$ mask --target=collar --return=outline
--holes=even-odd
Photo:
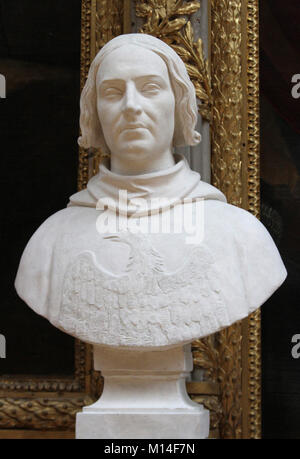
[[[116,210],[122,214],[126,212],[128,216],[135,214],[135,216],[141,216],[153,212],[160,211],[175,205],[189,198],[193,199],[197,198],[212,199],[226,201],[225,197],[220,191],[208,184],[200,181],[200,175],[196,172],[191,170],[186,159],[180,155],[174,155],[175,161],[175,165],[161,171],[133,176],[128,176],[114,173],[109,170],[109,160],[102,161],[99,167],[99,173],[90,180],[87,186],[87,189],[74,195],[70,199],[70,205],[76,205],[102,208],[107,207]],[[120,191],[122,191],[123,200],[120,200]]]

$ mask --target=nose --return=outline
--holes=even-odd
[[[124,114],[131,115],[137,115],[141,114],[142,110],[139,99],[139,95],[136,87],[134,83],[133,82],[129,82],[126,87],[126,91],[125,93],[123,110]]]

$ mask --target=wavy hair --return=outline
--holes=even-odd
[[[147,49],[157,54],[163,59],[167,66],[175,98],[175,130],[173,142],[173,146],[195,145],[201,142],[201,135],[195,130],[198,114],[195,90],[187,72],[184,62],[180,58],[173,49],[162,41],[152,36],[140,33],[134,34],[121,35],[113,39],[104,46],[96,56],[90,67],[86,83],[81,94],[80,105],[80,121],[81,135],[78,140],[79,145],[85,148],[100,148],[105,152],[110,152],[106,144],[99,119],[97,109],[97,102],[96,79],[99,68],[105,57],[113,51],[119,48],[130,44]]]

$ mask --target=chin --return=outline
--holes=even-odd
[[[150,156],[153,150],[149,149],[149,146],[145,147],[145,145],[143,145],[136,143],[131,143],[126,147],[125,145],[125,149],[123,146],[121,153],[122,157],[126,156],[128,159],[132,159],[131,158],[136,160],[141,159],[145,159]]]

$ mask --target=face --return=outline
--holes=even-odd
[[[137,46],[130,45],[116,50],[106,56],[99,68],[97,76],[97,109],[104,136],[112,155],[133,160],[144,160],[155,155],[159,156],[172,146],[174,133],[175,99],[171,85],[168,70],[164,61],[155,53]]]

